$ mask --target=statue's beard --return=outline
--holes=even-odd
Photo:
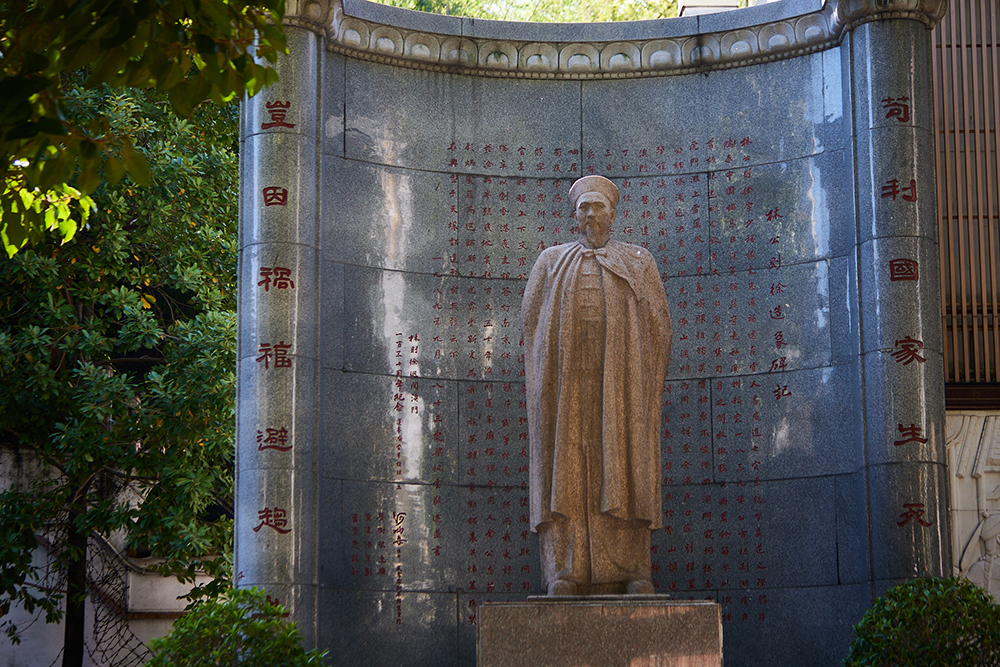
[[[599,248],[605,246],[610,237],[609,231],[606,227],[603,231],[597,223],[585,223],[583,227],[583,233],[589,245],[594,248]]]

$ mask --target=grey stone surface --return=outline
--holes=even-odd
[[[363,566],[364,555],[359,554],[357,562],[353,562],[345,546],[353,539],[350,519],[344,520],[344,480],[326,478],[321,475],[318,482],[317,501],[321,509],[317,514],[317,531],[314,538],[316,551],[321,556],[317,559],[316,584],[324,588],[346,588],[351,580],[359,575],[351,575],[352,568]]]
[[[384,591],[338,590],[321,588],[318,595],[318,608],[337,612],[321,614],[318,622],[319,646],[328,650],[338,664],[378,667],[453,667],[458,664],[455,648],[457,640],[455,596],[451,594]]]
[[[653,534],[653,579],[659,593],[667,593],[680,600],[689,596],[751,588],[763,589],[786,585],[801,586],[835,585],[838,580],[838,539],[837,520],[838,500],[835,496],[833,477],[768,482],[749,481],[664,487],[664,529]]]
[[[542,250],[553,245],[575,241],[579,234],[568,195],[573,178],[509,178],[465,175],[452,177],[448,193],[448,222],[457,221],[457,234],[449,234],[448,263],[435,270],[439,273],[477,277],[526,280],[529,272]],[[650,239],[649,230],[643,235],[642,213],[631,211],[631,202],[623,202],[619,219],[612,226],[612,238],[628,242]],[[562,152],[559,159],[568,158],[578,162],[579,157]],[[632,184],[618,181],[618,188],[630,189]],[[635,194],[639,205],[643,195]]]
[[[712,482],[713,471],[712,431],[713,427],[711,391],[713,384],[709,379],[670,381],[665,383],[661,421],[661,456],[664,494],[669,486]]]
[[[653,174],[630,178],[613,178],[622,195],[617,218],[612,227],[612,238],[644,247],[654,255],[661,277],[708,274],[710,270],[710,238],[709,197],[712,184],[707,173],[698,173],[667,177],[654,167]],[[653,148],[648,148],[646,159],[662,160]],[[638,158],[643,158],[641,149]]]
[[[740,168],[802,157],[842,147],[845,118],[839,105],[828,112],[823,87],[814,85],[812,71],[824,71],[823,55],[814,54],[795,61],[784,61],[771,67],[754,66],[715,73],[712,77],[693,80],[668,77],[653,87],[640,80],[583,83],[583,149],[596,151],[593,158],[585,159],[584,170],[609,176],[639,175],[642,163],[633,158],[643,147],[654,153],[662,145],[667,175],[722,168],[728,155]],[[705,114],[704,101],[721,88],[731,102],[723,116]],[[607,149],[618,159],[612,162],[615,174],[609,173],[603,155]],[[841,142],[826,146],[826,139],[835,137]],[[768,123],[760,124],[753,119],[766,116]],[[614,103],[620,99],[631,100],[627,106]],[[655,170],[658,160],[647,163]],[[691,151],[692,142],[697,142],[698,149]]]
[[[853,198],[853,181],[847,150],[834,150],[812,157],[753,167],[749,172],[740,168],[715,171],[710,192],[716,196],[710,206],[711,229],[710,252],[712,268],[726,271],[734,264],[740,269],[769,267],[780,252],[781,263],[794,263],[843,255],[850,251],[856,241],[852,212],[841,205]]]
[[[555,164],[565,164],[554,152],[559,149],[565,156],[580,148],[579,119],[579,84],[571,82],[500,80],[460,77],[450,74],[390,68],[372,63],[351,60],[347,62],[346,106],[346,154],[349,158],[397,166],[417,166],[428,169],[464,173],[540,177],[572,177],[574,173],[554,172]],[[406,98],[408,102],[406,112],[385,103],[388,99]]]
[[[528,450],[525,384],[521,383],[485,382],[460,382],[448,384],[457,384],[458,466],[457,482],[465,484],[524,487],[527,483],[529,459]]]
[[[409,29],[456,35],[461,34],[462,26],[465,19],[459,16],[448,16],[430,12],[414,11],[362,0],[349,0],[343,3],[345,15],[360,18],[379,23],[384,23]]]
[[[265,585],[273,583],[314,585],[317,553],[315,540],[317,507],[316,488],[313,470],[303,464],[293,470],[241,468],[239,472],[235,530],[235,568],[238,584],[242,586]]]
[[[931,93],[931,84],[929,50],[930,46],[929,33],[925,26],[915,21],[893,21],[889,22],[870,22],[858,27],[852,34],[854,56],[853,87],[859,129],[882,127],[894,128],[917,127],[933,132],[932,105],[922,103]]]
[[[734,11],[714,13],[697,17],[699,30],[703,32],[712,32],[732,29],[743,26],[762,23],[768,23],[786,20],[795,16],[819,10],[823,3],[818,0],[793,0],[788,2],[762,4]]]
[[[316,139],[294,134],[266,133],[248,137],[244,142],[241,157],[241,214],[240,247],[262,243],[294,243],[312,246],[317,245],[316,212],[316,173],[311,167],[316,163]]]
[[[315,383],[314,374],[315,362],[310,359],[293,359],[296,373],[287,368],[270,368],[266,370],[251,356],[240,362],[240,394],[238,422],[237,468],[283,469],[287,472],[297,465],[311,466],[316,449],[314,445]]]
[[[860,239],[863,243],[872,238],[891,236],[919,236],[934,240],[937,235],[936,195],[934,174],[933,139],[931,133],[922,128],[881,127],[859,132],[856,142],[857,158],[857,190]]]
[[[488,483],[481,486],[468,485],[457,489],[457,522],[460,528],[453,536],[458,563],[454,584],[459,591],[475,599],[485,596],[518,594],[519,596],[544,594],[539,563],[538,536],[530,530],[527,486],[492,485]],[[461,607],[458,620],[462,622]]]
[[[344,362],[344,266],[338,263],[323,261],[320,266],[320,286],[319,315],[321,336],[319,349],[321,366],[325,368],[342,369]]]
[[[632,665],[645,661],[666,667],[722,667],[722,627],[718,605],[707,602],[683,602],[648,598],[632,600],[602,600],[586,601],[576,598],[569,600],[529,600],[525,602],[486,602],[479,610],[479,631],[477,647],[477,666],[482,667],[511,667],[534,665],[561,667],[584,664],[600,667],[616,667]]]
[[[830,93],[841,100],[841,106],[836,112],[846,117],[844,125],[844,135],[841,140],[845,143],[846,148],[851,149],[852,139],[856,132],[852,120],[854,101],[855,97],[852,82],[852,67],[853,61],[851,55],[854,42],[854,31],[844,33],[840,46],[835,49],[839,52],[836,57],[831,59],[839,65],[839,73],[832,68],[828,69],[831,89]],[[829,108],[837,109],[836,102],[832,100]]]
[[[317,358],[316,339],[316,312],[317,254],[314,248],[296,244],[279,244],[269,243],[244,247],[241,251],[240,276],[242,288],[239,293],[242,328],[239,355],[241,359],[260,356],[260,344],[282,341],[295,344],[289,352],[297,357]]]
[[[345,79],[346,59],[338,54],[327,53],[321,60],[321,75],[322,85],[320,91],[321,98],[319,131],[321,139],[321,152],[325,155],[343,156],[345,137],[345,111],[346,89]]]
[[[462,555],[460,548],[466,538],[465,527],[451,516],[460,498],[461,489],[430,484],[374,483],[346,480],[341,485],[343,495],[340,538],[333,532],[320,538],[320,547],[329,547],[324,556],[326,563],[340,563],[324,570],[320,585],[355,590],[453,592],[464,587],[456,583]],[[332,517],[323,517],[324,524],[332,521]]]
[[[941,299],[937,243],[921,237],[890,237],[874,239],[860,246],[861,272],[861,303],[868,305],[864,318],[864,351],[894,348],[896,340],[909,336],[922,341],[925,350],[942,351]]]
[[[862,465],[856,449],[851,446],[852,432],[843,426],[850,423],[853,416],[850,402],[842,399],[850,394],[855,378],[848,368],[839,367],[800,371],[792,371],[740,378],[715,378],[713,390],[714,477],[715,481],[749,479],[776,479],[848,472]]]
[[[458,480],[459,435],[460,431],[457,403],[457,382],[424,378],[398,377],[352,373],[324,369],[321,373],[319,402],[321,418],[320,440],[324,443],[320,456],[320,469],[324,478],[382,481],[426,481],[454,485]]]
[[[317,122],[317,78],[319,55],[322,51],[321,38],[309,31],[289,25],[285,33],[290,56],[282,58],[280,66],[280,79],[254,97],[243,101],[243,112],[241,116],[241,131],[244,139],[257,134],[268,133],[295,134],[305,137],[315,137]],[[278,117],[274,116],[272,111],[277,111]]]
[[[845,475],[834,477],[837,531],[837,568],[838,582],[844,584],[863,584],[870,580],[870,554],[867,515],[866,473],[862,470]]]
[[[781,372],[829,365],[831,357],[828,263],[822,261],[810,264],[788,265],[760,271],[724,272],[703,277],[682,277],[667,279],[665,287],[673,318],[676,324],[668,379],[724,376]]]
[[[913,361],[907,365],[893,357],[891,349],[866,354],[864,358],[865,365],[867,456],[869,463],[904,462],[944,462],[944,398],[943,363],[941,355],[935,351],[919,350],[926,362]]]
[[[447,174],[393,168],[363,164],[335,157],[324,157],[322,176],[322,255],[325,260],[351,264],[427,273],[445,272],[448,254],[457,252],[451,240],[458,236],[452,226],[459,218],[450,210],[456,201],[448,193],[456,188]]]
[[[899,463],[871,466],[869,480],[871,503],[871,525],[873,564],[874,579],[950,576],[951,572],[950,519],[946,512],[948,475],[946,466],[936,463]]]
[[[896,578],[892,579],[878,579],[873,582],[872,586],[874,593],[873,599],[884,595],[889,589],[910,580],[906,578]]]
[[[456,379],[481,379],[504,381],[523,381],[523,351],[518,316],[524,283],[520,281],[489,280],[409,274],[347,266],[345,270],[345,370],[380,373],[412,375]],[[398,349],[404,351],[400,357],[395,354]]]
[[[859,334],[861,323],[861,303],[858,297],[858,282],[857,257],[854,253],[841,257],[836,257],[830,260],[830,324],[832,348],[831,364],[838,366],[855,362],[860,354],[861,338]]]
[[[721,596],[725,642],[725,663],[727,667],[748,667],[752,665],[802,665],[841,664],[853,636],[852,626],[859,621],[870,604],[868,584],[772,589],[764,591],[752,590],[735,592]]]

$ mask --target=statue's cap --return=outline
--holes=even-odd
[[[612,208],[616,207],[619,201],[620,196],[619,191],[613,182],[603,176],[595,175],[588,175],[577,180],[570,189],[569,196],[571,203],[575,210],[578,198],[588,192],[597,192],[603,195],[609,202]]]

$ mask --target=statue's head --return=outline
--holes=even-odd
[[[570,189],[569,196],[574,209],[573,218],[579,223],[581,236],[589,246],[596,248],[603,247],[609,239],[609,229],[615,218],[616,213],[615,209],[620,197],[617,187],[608,179],[602,176],[592,175],[577,180]]]

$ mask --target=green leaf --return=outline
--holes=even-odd
[[[46,68],[50,62],[48,58],[43,53],[36,52],[25,55],[21,71],[26,74],[40,72]]]
[[[0,79],[0,111],[5,111],[10,106],[18,104],[53,84],[50,80],[41,76],[11,76]]]
[[[85,87],[93,87],[101,83],[111,80],[123,70],[128,60],[128,54],[126,50],[119,46],[108,51],[101,57],[97,61],[96,65],[92,67],[90,75],[84,83]]]
[[[101,47],[107,49],[119,46],[129,39],[134,36],[138,23],[137,19],[131,12],[132,7],[125,3],[121,3],[117,8],[118,12],[117,17],[117,30],[114,35],[102,41]]]
[[[80,142],[80,152],[82,157],[89,160],[96,156],[98,151],[98,146],[94,142],[87,139],[85,139]]]
[[[76,185],[80,190],[87,194],[93,193],[101,183],[101,178],[100,174],[92,170],[86,170],[77,175]]]
[[[105,177],[110,185],[115,185],[121,180],[125,172],[125,164],[118,158],[113,156],[109,156],[104,165],[105,171]]]
[[[5,251],[7,252],[8,257],[12,257],[27,241],[27,232],[28,228],[26,223],[30,222],[30,216],[13,216],[6,213],[0,221],[0,239],[3,243]]]
[[[131,178],[138,184],[144,186],[149,186],[152,182],[149,165],[145,157],[134,148],[130,140],[126,139],[122,145],[121,154],[126,167]]]
[[[70,215],[59,219],[57,227],[60,235],[61,235],[64,243],[71,241],[77,232],[78,226],[75,220]],[[85,214],[83,218],[87,218]]]
[[[194,35],[194,40],[198,54],[215,54],[220,50],[215,40],[207,35],[201,34]]]

